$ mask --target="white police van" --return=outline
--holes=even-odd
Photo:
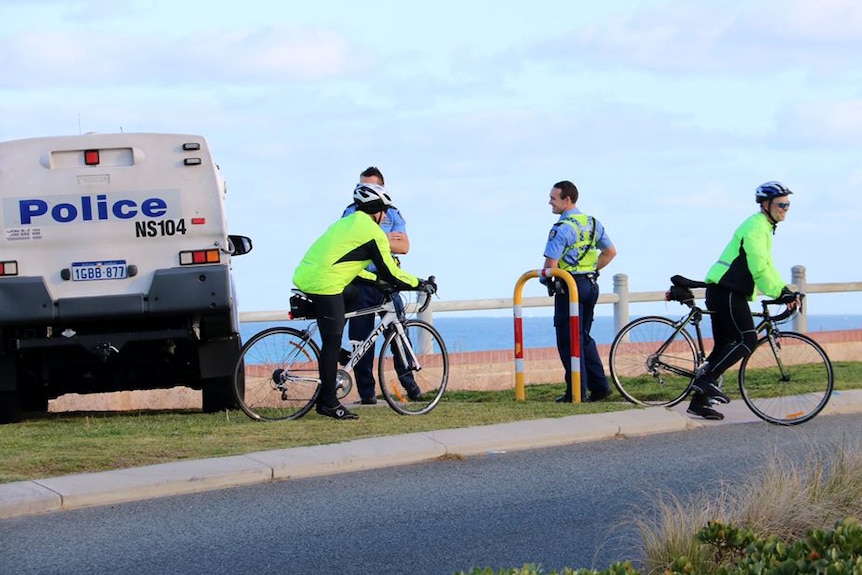
[[[241,347],[235,291],[230,268],[231,257],[252,250],[249,237],[227,235],[224,202],[227,189],[204,138],[196,135],[123,133],[34,138],[0,143],[0,423],[18,420],[22,411],[47,411],[48,400],[66,393],[87,393],[186,386],[202,390],[204,412],[233,407],[232,372]]]

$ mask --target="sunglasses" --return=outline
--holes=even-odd
[[[786,210],[792,205],[788,202],[783,202],[779,203],[778,202],[774,203],[774,205],[781,209]]]

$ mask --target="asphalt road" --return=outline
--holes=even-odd
[[[281,482],[0,520],[0,572],[22,574],[217,574],[263,572],[315,574],[450,574],[476,566],[499,568],[538,562],[548,571],[566,566],[604,568],[613,560],[637,557],[637,540],[627,522],[664,490],[680,495],[714,488],[719,480],[739,481],[773,454],[795,460],[862,436],[862,417],[853,414],[823,416],[798,427],[778,427],[759,422],[705,427],[686,431],[508,453],[498,453]]]

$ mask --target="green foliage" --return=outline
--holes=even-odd
[[[794,574],[829,575],[858,574],[862,573],[862,527],[856,519],[848,518],[837,522],[833,530],[812,530],[802,539],[788,545],[773,534],[761,540],[751,540],[742,551],[736,548],[740,555],[733,567],[723,567],[717,571],[717,575],[786,575]],[[730,528],[727,532],[729,538],[724,542],[729,546],[739,541],[731,541],[731,537],[740,532]]]
[[[862,575],[862,527],[857,519],[849,518],[837,522],[833,530],[810,530],[805,537],[788,545],[773,534],[759,539],[751,529],[737,527],[717,521],[711,521],[696,534],[696,539],[702,544],[704,553],[711,565],[705,566],[701,557],[696,561],[684,556],[676,558],[663,570],[663,575]],[[641,575],[628,561],[615,563],[603,570],[565,568],[546,573],[539,565],[527,564],[520,568],[503,569],[496,571],[490,568],[475,568],[468,572],[462,571],[454,575]]]
[[[541,566],[533,564],[527,564],[519,568],[513,568],[503,569],[496,571],[488,567],[482,568],[474,568],[468,572],[461,571],[454,575],[639,575],[640,572],[633,568],[630,562],[617,562],[613,564],[605,570],[599,571],[588,569],[574,569],[566,567],[561,571],[556,570],[549,572],[544,571]]]

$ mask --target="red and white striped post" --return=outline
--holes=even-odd
[[[539,277],[545,278],[554,277],[560,278],[567,284],[569,297],[570,361],[570,366],[572,377],[572,403],[581,403],[580,343],[579,328],[579,303],[576,283],[570,274],[558,268],[546,268],[541,270],[533,270],[525,272],[516,283],[513,296],[515,371],[515,398],[519,401],[525,401],[524,351],[523,342],[522,297],[523,286],[529,279]]]

